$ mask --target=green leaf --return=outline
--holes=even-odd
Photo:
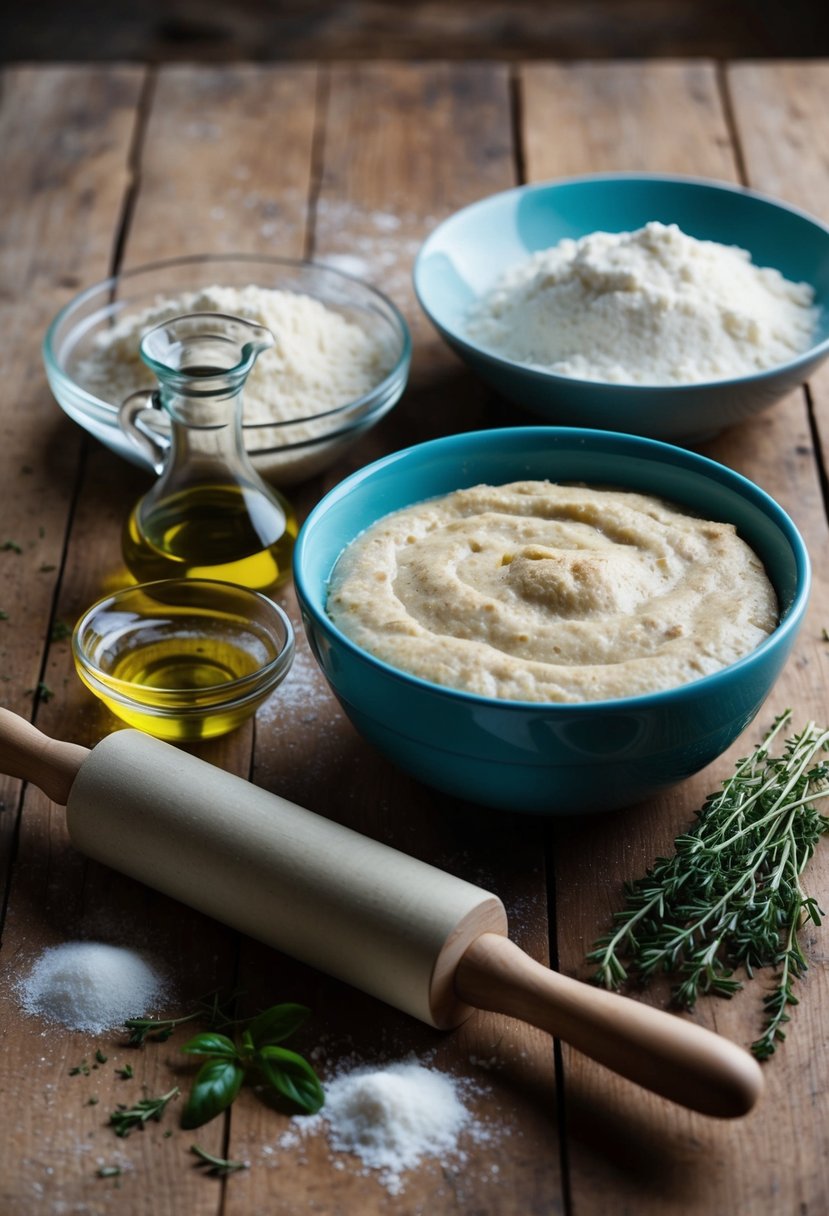
[[[249,1023],[248,1030],[256,1046],[260,1047],[281,1042],[291,1036],[306,1020],[311,1010],[302,1005],[293,1003],[283,1003],[271,1007],[260,1014]]]
[[[204,1032],[195,1036],[179,1049],[184,1053],[233,1060],[238,1059],[238,1052],[236,1046],[230,1038],[217,1032]]]
[[[323,1088],[314,1071],[303,1057],[289,1050],[273,1045],[267,1045],[258,1050],[254,1058],[254,1063],[268,1081],[269,1085],[309,1114],[315,1113],[323,1106],[325,1101]]]
[[[236,1061],[224,1059],[210,1059],[203,1064],[196,1077],[193,1087],[182,1115],[181,1124],[184,1129],[192,1129],[203,1125],[230,1106],[237,1095],[244,1076],[244,1069]]]

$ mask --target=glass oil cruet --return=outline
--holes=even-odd
[[[122,546],[126,567],[140,583],[170,577],[211,578],[269,592],[288,577],[297,521],[289,504],[259,476],[245,450],[242,431],[242,393],[257,356],[274,343],[268,329],[238,317],[211,313],[184,315],[164,322],[143,335],[140,355],[159,381],[156,391],[134,393],[122,404],[118,420],[127,435],[150,459],[159,479],[133,508],[124,527]],[[169,419],[169,443],[157,425],[148,425],[151,410],[163,410]]]

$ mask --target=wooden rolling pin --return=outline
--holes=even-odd
[[[444,1028],[459,1024],[474,1007],[512,1015],[555,1035],[620,1074],[669,1099],[709,1115],[734,1118],[747,1112],[762,1092],[759,1064],[742,1048],[686,1020],[558,974],[537,963],[507,939],[507,914],[496,896],[291,803],[172,746],[132,729],[118,730],[91,749],[52,740],[13,713],[0,708],[0,771],[34,782],[55,802],[66,805],[69,837],[80,851],[302,961],[341,979],[434,1026]]]

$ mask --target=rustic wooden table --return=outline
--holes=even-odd
[[[829,1211],[827,1151],[829,990],[824,930],[802,934],[810,966],[785,1044],[765,1067],[766,1094],[750,1117],[725,1123],[688,1113],[616,1077],[530,1028],[493,1015],[477,1015],[455,1033],[441,1035],[80,857],[69,847],[61,811],[36,789],[0,776],[0,864],[3,882],[0,1210],[7,1216],[73,1212],[164,1216],[395,1213],[607,1213],[781,1216]],[[62,416],[45,383],[39,345],[51,316],[76,290],[118,269],[181,253],[242,251],[324,259],[364,275],[395,299],[412,325],[415,355],[410,387],[398,407],[336,469],[293,495],[302,514],[341,476],[384,452],[449,431],[532,419],[494,399],[445,349],[415,306],[409,276],[417,245],[440,219],[467,202],[520,182],[609,170],[646,170],[743,182],[828,219],[829,63],[712,63],[692,62],[609,63],[296,65],[203,67],[75,66],[4,69],[0,107],[2,241],[0,428],[0,637],[2,701],[49,733],[90,745],[117,725],[78,683],[64,632],[118,568],[120,521],[149,482]],[[562,822],[515,821],[437,796],[392,768],[359,739],[326,689],[303,642],[289,680],[249,727],[200,750],[205,757],[287,797],[495,890],[505,899],[519,945],[569,974],[586,977],[585,953],[621,902],[621,883],[641,875],[784,706],[793,706],[796,724],[829,720],[825,626],[829,626],[823,460],[829,435],[829,372],[755,422],[717,437],[703,451],[755,479],[792,514],[808,543],[816,568],[813,604],[796,652],[760,717],[727,757],[665,796],[612,816]],[[231,1112],[197,1133],[206,1149],[250,1161],[251,1169],[216,1182],[196,1169],[175,1113],[126,1140],[115,1139],[105,1120],[114,1105],[188,1080],[177,1036],[165,1044],[130,1050],[116,1032],[100,1039],[44,1027],[18,1010],[13,981],[46,945],[83,937],[129,942],[158,951],[176,975],[180,1008],[217,986],[244,989],[251,1006],[298,999],[314,1010],[301,1042],[325,1075],[346,1057],[364,1061],[427,1053],[435,1066],[480,1083],[475,1113],[491,1132],[488,1143],[468,1143],[464,1163],[426,1163],[396,1197],[316,1138],[292,1149],[278,1145],[287,1122],[245,1089]],[[731,1002],[704,998],[692,1017],[747,1046],[759,1033],[762,980],[755,980]],[[829,864],[823,849],[808,869],[807,889],[829,908]],[[69,1071],[98,1047],[110,1061],[86,1076]],[[123,1174],[101,1179],[98,1167],[114,1163]],[[127,1082],[114,1071],[129,1061],[136,1076]],[[292,592],[281,599],[299,625]]]

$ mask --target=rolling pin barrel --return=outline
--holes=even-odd
[[[313,966],[339,978],[437,1027],[447,1027],[462,1021],[469,1011],[453,993],[455,967],[468,946],[484,932],[507,934],[507,917],[499,899],[475,886],[308,811],[142,733],[123,729],[100,741],[81,766],[66,803],[70,838],[78,850]]]

